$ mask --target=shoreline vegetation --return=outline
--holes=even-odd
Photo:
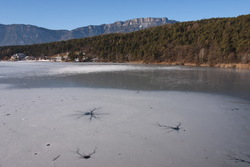
[[[229,64],[224,63],[211,65],[212,64],[203,64],[187,63],[171,62],[162,62],[160,63],[149,63],[151,64],[168,65],[173,65],[188,66],[205,67],[212,67],[223,68],[227,68],[244,69],[250,69],[250,64],[233,63]],[[129,62],[127,63],[136,64],[149,64],[142,61],[137,61],[135,62]]]
[[[177,65],[198,66],[207,66],[225,68],[250,69],[250,14],[240,16],[233,18],[215,18],[196,21],[184,22],[163,25],[130,33],[121,33],[109,34],[85,38],[56,42],[40,44],[17,46],[8,46],[0,47],[0,60],[10,60],[11,56],[17,53],[22,53],[35,59],[42,59],[48,57],[59,57],[63,61],[71,61],[88,62],[94,60],[94,62],[132,63],[159,64]]]
[[[233,63],[229,64],[224,63],[212,65],[210,64],[203,64],[187,63],[172,62],[168,62],[152,63],[146,63],[142,61],[133,61],[131,62],[124,62],[122,63],[138,64],[142,64],[163,65],[180,66],[185,66],[202,67],[207,67],[224,68],[239,69],[243,69],[250,70],[250,64]],[[54,62],[52,61],[36,60],[27,60],[27,62]],[[97,62],[100,63],[117,63],[115,62]],[[78,63],[77,61],[76,63]]]

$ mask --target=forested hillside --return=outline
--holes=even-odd
[[[130,33],[124,34],[114,34],[104,35],[80,39],[42,44],[22,46],[18,46],[0,47],[0,58],[3,59],[19,52],[38,57],[43,56],[49,56],[67,52],[76,53],[83,52],[90,57],[98,57],[100,61],[109,62],[113,62],[142,61],[146,63],[174,62],[181,63],[209,64],[212,65],[220,63],[250,63],[250,15],[245,15],[235,18],[217,18],[188,22],[184,22],[160,26]]]

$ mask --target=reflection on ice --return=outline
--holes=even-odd
[[[99,65],[87,65],[69,66],[56,68],[52,68],[49,73],[53,75],[62,74],[82,74],[91,73],[110,72],[129,71],[146,71],[163,70],[182,70],[182,68],[180,67],[164,67],[154,66],[148,67],[150,66],[146,66],[140,65],[142,66],[128,65],[106,65],[103,64]]]
[[[47,63],[43,62],[0,62],[1,71],[0,72],[0,76],[5,77],[3,78],[10,77],[18,77],[43,76],[68,75],[80,74],[97,73],[107,72],[132,71],[147,71],[168,70],[189,70],[191,69],[184,68],[177,66],[172,66],[140,65],[118,64],[86,63],[55,63],[51,62]]]

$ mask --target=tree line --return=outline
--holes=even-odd
[[[84,53],[89,57],[98,57],[99,60],[105,62],[121,62],[142,61],[146,63],[176,62],[181,63],[211,64],[211,65],[219,63],[250,63],[250,15],[243,15],[235,18],[215,18],[196,21],[182,22],[155,27],[130,33],[120,34],[111,34],[72,40],[40,44],[20,46],[10,46],[0,47],[0,59],[7,59],[12,55],[16,53],[24,53],[29,56],[42,57],[65,53],[70,53],[71,55],[75,53]]]

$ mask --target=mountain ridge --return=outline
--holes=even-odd
[[[113,23],[108,24],[94,25],[90,25],[69,30],[53,30],[46,28],[28,24],[10,24],[8,25],[0,24],[0,46],[19,45],[27,45],[41,43],[45,43],[65,40],[82,38],[95,36],[104,34],[117,33],[126,33],[136,31],[143,29],[157,26],[165,24],[169,24],[179,22],[174,20],[170,20],[166,17],[160,18],[149,17],[145,18],[139,18],[123,21],[117,21]]]

